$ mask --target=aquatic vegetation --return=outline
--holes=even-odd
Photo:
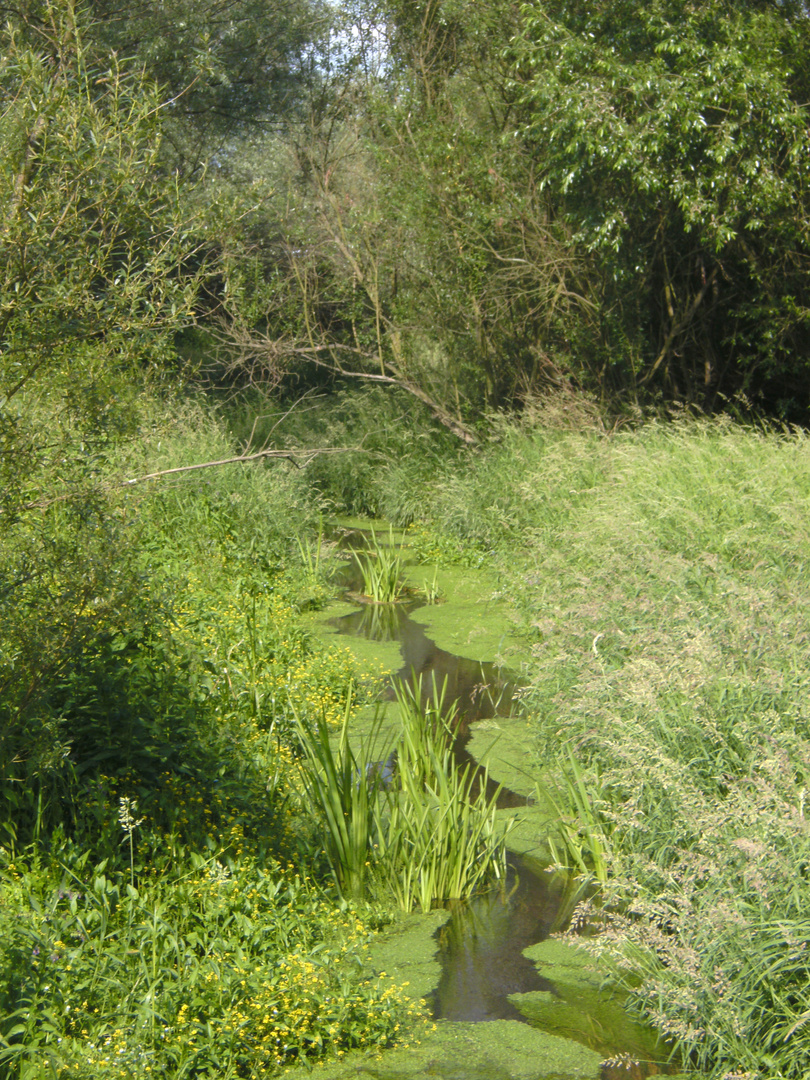
[[[390,759],[396,762],[391,779],[381,776],[379,761],[383,752],[374,732],[354,751],[351,739],[351,707],[349,702],[339,734],[335,740],[322,718],[311,728],[298,724],[303,756],[299,762],[307,804],[318,812],[323,832],[319,836],[334,877],[344,896],[359,898],[380,887],[406,912],[417,906],[424,911],[443,901],[468,897],[477,889],[505,876],[505,840],[510,827],[496,820],[497,789],[488,795],[486,771],[458,770],[452,757],[452,734],[441,693],[425,706],[420,700],[420,690],[399,685],[397,692],[402,729]]]
[[[404,563],[402,549],[395,544],[393,530],[389,528],[388,543],[381,542],[372,527],[370,541],[367,549],[353,552],[355,560],[361,572],[364,595],[376,603],[384,604],[396,602],[406,590],[402,579]]]
[[[469,897],[478,889],[506,877],[506,839],[511,823],[501,824],[496,817],[498,788],[488,794],[486,769],[476,773],[470,766],[458,769],[452,755],[453,733],[447,718],[454,710],[445,703],[443,692],[437,690],[427,703],[422,702],[421,683],[401,685],[396,688],[402,726],[396,749],[398,787],[388,789],[381,804],[382,818],[378,832],[382,876],[402,910],[411,911],[415,905],[428,912],[436,902]]]
[[[337,885],[343,896],[356,899],[366,896],[366,885],[375,833],[377,782],[370,769],[376,757],[374,736],[363,740],[360,750],[355,753],[349,739],[352,714],[352,698],[348,696],[336,746],[333,742],[325,717],[316,717],[312,726],[307,726],[298,718],[298,731],[302,752],[299,764],[308,811],[315,814],[323,825],[324,852]]]

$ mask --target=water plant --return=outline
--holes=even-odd
[[[500,823],[497,817],[497,803],[500,787],[489,793],[487,769],[473,770],[469,764],[459,770],[452,753],[454,734],[448,718],[455,711],[444,702],[444,689],[436,688],[425,703],[420,680],[396,686],[402,727],[396,750],[399,788],[386,791],[379,840],[384,879],[400,907],[408,912],[416,906],[427,912],[438,902],[467,898],[485,884],[506,878],[506,837],[513,822]]]
[[[393,529],[389,528],[388,543],[381,542],[372,526],[369,545],[366,550],[354,552],[354,557],[361,573],[364,595],[375,603],[392,603],[397,601],[406,590],[402,577],[404,564],[401,546],[396,546],[393,535]]]
[[[426,601],[430,605],[435,604],[439,602],[441,598],[441,593],[438,581],[438,564],[431,579],[424,579],[422,589],[422,593]]]
[[[428,912],[437,902],[468,897],[486,882],[501,879],[505,873],[505,839],[511,823],[501,824],[496,817],[498,789],[488,793],[486,770],[456,769],[452,753],[453,734],[447,720],[442,693],[436,691],[432,700],[423,705],[419,683],[415,689],[407,685],[396,686],[402,728],[391,760],[397,761],[392,783],[380,776],[380,746],[373,732],[356,752],[351,745],[352,708],[348,704],[339,733],[335,737],[321,718],[311,727],[299,724],[302,755],[299,764],[308,810],[314,810],[322,829],[320,840],[336,883],[344,897],[367,896],[371,878],[377,889],[383,888],[402,910],[410,911],[417,906]]]
[[[323,716],[316,717],[313,724],[307,726],[296,716],[302,756],[299,761],[299,769],[307,801],[307,812],[322,824],[323,850],[337,886],[344,897],[359,898],[364,896],[377,817],[375,802],[378,786],[373,773],[375,737],[364,739],[359,750],[355,752],[349,739],[352,714],[352,701],[350,693],[346,699],[346,704],[336,743]]]
[[[604,823],[600,819],[595,806],[598,799],[586,783],[583,770],[568,746],[566,755],[559,760],[557,773],[559,788],[555,794],[548,783],[538,784],[538,802],[547,801],[558,815],[553,823],[555,831],[546,838],[555,864],[560,867],[571,869],[580,877],[595,880],[602,885],[606,884],[610,859],[609,844]]]

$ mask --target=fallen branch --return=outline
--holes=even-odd
[[[126,487],[167,476],[185,473],[237,463],[246,463],[264,458],[279,458],[288,460],[298,468],[303,468],[316,457],[322,454],[335,454],[351,452],[365,452],[362,447],[349,447],[345,448],[321,448],[309,450],[276,450],[268,449],[257,452],[158,471],[139,477],[126,480],[108,481],[101,486],[101,490],[105,492],[115,488]],[[35,510],[44,510],[54,504],[72,499],[77,495],[76,490],[28,502],[16,508],[13,513]],[[0,508],[0,514],[5,512]]]
[[[303,468],[316,457],[323,454],[334,454],[363,451],[361,447],[349,447],[345,448],[320,448],[312,450],[281,450],[267,449],[253,453],[240,455],[228,458],[166,469],[121,482],[123,486],[129,486],[149,480],[157,479],[166,476],[212,468],[235,463],[242,464],[265,458],[278,458],[288,460],[298,468]]]

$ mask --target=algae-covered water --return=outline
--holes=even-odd
[[[436,1020],[417,1045],[372,1056],[356,1053],[316,1070],[326,1080],[363,1076],[386,1080],[420,1080],[574,1080],[581,1077],[631,1080],[669,1070],[657,1063],[665,1054],[654,1033],[630,1019],[591,958],[571,944],[548,936],[563,925],[570,906],[571,882],[542,868],[549,861],[542,837],[550,814],[527,767],[528,723],[514,708],[513,698],[523,647],[507,606],[498,596],[496,582],[484,571],[455,568],[435,573],[443,604],[336,605],[322,614],[312,629],[326,637],[340,633],[362,660],[384,666],[396,679],[420,679],[426,694],[434,685],[445,688],[446,700],[455,702],[459,725],[455,748],[458,763],[486,761],[492,782],[504,784],[499,813],[517,819],[510,836],[510,871],[504,887],[442,911],[403,917],[381,934],[370,956],[374,968],[396,974],[414,997],[427,999]],[[426,571],[411,567],[411,577],[418,585]]]

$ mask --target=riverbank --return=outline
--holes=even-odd
[[[38,579],[3,624],[1,700],[5,726],[0,927],[0,1050],[10,1074],[52,1068],[69,1075],[258,1077],[298,1062],[367,1053],[434,1037],[417,998],[368,956],[399,924],[383,894],[363,903],[338,898],[323,849],[323,827],[300,785],[301,731],[366,723],[380,696],[382,674],[401,663],[398,642],[317,641],[311,624],[336,590],[325,573],[323,524],[355,481],[350,455],[336,455],[312,474],[288,464],[221,467],[120,491],[120,505],[82,557],[94,570],[94,595],[51,582],[59,603],[38,621]],[[405,427],[393,456],[365,460],[367,486],[355,499],[399,522],[420,565],[412,585],[439,602],[414,612],[414,650],[435,636],[440,654],[506,660],[520,675],[521,716],[485,716],[465,746],[524,800],[524,820],[508,837],[523,856],[546,852],[599,883],[599,902],[577,910],[590,947],[638,1015],[664,1031],[701,1075],[801,1079],[808,1052],[807,875],[806,777],[810,771],[806,628],[810,607],[806,572],[810,470],[804,436],[707,423],[656,425],[614,434],[545,422],[493,425],[492,442],[474,455],[436,454],[421,434],[410,459]],[[192,402],[168,416],[147,404],[138,438],[103,464],[112,477],[141,476],[197,461],[221,461],[236,449],[216,419]],[[531,1013],[559,1014],[554,1036],[570,1035],[574,1007],[534,996]],[[538,841],[541,799],[557,827]],[[61,536],[58,503],[49,529]],[[454,616],[452,596],[469,604]]]

